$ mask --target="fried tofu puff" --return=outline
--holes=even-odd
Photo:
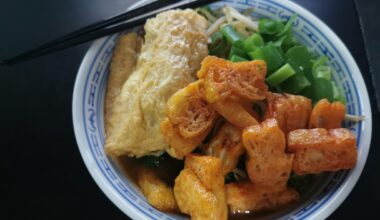
[[[174,211],[178,210],[178,208],[174,196],[173,189],[160,179],[153,170],[144,167],[140,167],[137,175],[137,182],[142,192],[152,206],[162,211]]]
[[[247,152],[248,160],[247,158],[246,166],[247,172],[250,179],[255,185],[270,186],[285,186],[289,177],[291,171],[293,159],[293,155],[285,153],[285,136],[278,125],[277,121],[274,119],[267,119],[259,125],[251,126],[244,129],[242,137],[244,146]]]
[[[105,131],[108,135],[113,125],[109,123],[112,112],[116,98],[120,93],[122,87],[124,83],[135,69],[137,61],[138,54],[140,51],[142,43],[142,39],[133,32],[120,36],[115,46],[111,62],[106,94],[105,101]]]
[[[191,219],[200,220],[222,220],[227,219],[228,213],[224,187],[224,177],[222,171],[222,164],[219,158],[209,156],[205,156],[190,154],[186,156],[184,169],[175,180],[174,193],[180,211],[191,216]]]
[[[190,84],[184,88],[178,91],[168,100],[166,109],[167,117],[161,124],[161,130],[167,143],[170,145],[167,151],[174,158],[181,159],[195,149],[203,140],[208,134],[212,128],[218,116],[217,112],[205,101],[203,97],[201,85],[203,80],[199,80]]]
[[[222,163],[223,173],[224,175],[230,172],[235,169],[239,161],[239,158],[245,153],[245,149],[243,146],[241,137],[242,133],[240,129],[227,122],[220,128],[220,129],[210,142],[210,143],[202,148],[203,152],[204,152],[208,155],[216,157],[220,159]]]
[[[265,99],[265,93],[267,92],[268,88],[265,82],[266,68],[266,64],[264,61],[258,60],[246,62],[233,63],[227,60],[212,56],[208,56],[202,61],[201,68],[196,75],[201,79],[204,79],[205,83],[205,88],[206,98],[209,103],[213,103],[227,98],[234,97],[242,98],[246,100],[256,101]]]
[[[268,103],[266,111],[264,115],[264,120],[270,118],[275,118],[282,130],[286,133],[293,130],[307,128],[310,114],[312,109],[312,105],[311,100],[303,96],[296,95],[284,94],[273,93],[267,92],[267,103]]]
[[[265,84],[266,64],[264,61],[258,60],[247,62],[233,63],[227,60],[208,55],[202,62],[201,68],[197,74],[199,78],[204,80],[205,96],[206,100],[211,104],[214,109],[228,121],[239,128],[242,129],[248,126],[258,124],[257,120],[255,118],[256,115],[250,114],[252,111],[247,111],[246,107],[252,104],[253,102],[265,99],[265,94],[268,90],[268,86]]]
[[[239,128],[242,129],[248,126],[258,124],[257,120],[255,118],[256,114],[250,114],[254,111],[247,110],[247,106],[252,105],[253,102],[265,99],[265,94],[269,88],[265,85],[266,63],[260,60],[245,62],[233,63],[227,60],[208,55],[202,62],[201,68],[197,74],[200,79],[204,80],[205,96],[206,100],[212,105],[214,109],[228,121]]]
[[[222,100],[211,104],[212,108],[214,109],[229,122],[235,126],[241,129],[243,129],[249,126],[258,124],[258,122],[253,114],[250,114],[250,112],[246,110],[245,106],[233,99],[225,99],[227,100]]]
[[[350,169],[354,167],[357,161],[356,138],[349,130],[342,128],[328,130],[320,128],[313,129],[302,129],[293,131],[288,134],[288,151],[295,153],[295,156],[293,166],[293,171],[300,175],[318,173],[325,171],[335,171],[343,169]]]
[[[345,107],[342,103],[338,102],[336,102],[330,103],[327,99],[323,99],[319,101],[318,101],[311,112],[311,114],[309,124],[309,128],[323,128],[327,129],[340,128],[343,121],[345,117]]]
[[[285,186],[281,187],[274,187],[260,186],[253,184],[249,182],[243,182],[239,183],[231,183],[225,185],[227,202],[230,212],[235,214],[238,213],[256,212],[263,211],[275,210],[283,206],[298,200],[299,199],[299,195],[296,190],[289,188]]]

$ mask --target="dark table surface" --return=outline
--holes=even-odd
[[[71,109],[72,94],[75,77],[80,63],[90,44],[81,45],[11,67],[0,67],[0,92],[3,102],[0,110],[1,144],[1,195],[0,216],[4,219],[81,219],[126,219],[128,218],[109,201],[91,178],[82,160],[77,147],[73,131]],[[374,84],[369,70],[374,74],[379,69],[379,51],[379,16],[376,11],[380,6],[379,1],[373,0],[358,1],[357,7],[353,0],[297,0],[295,1],[315,14],[336,32],[352,53],[364,76],[370,96],[373,114],[373,135],[371,148],[366,166],[356,186],[341,206],[331,215],[329,219],[373,219],[380,207],[380,178],[376,169],[380,166],[378,130],[380,129],[379,116],[376,106]],[[83,26],[121,12],[135,1],[129,0],[70,0],[60,1],[38,0],[19,0],[17,1],[2,1],[0,9],[0,41],[2,45],[0,51],[0,59],[14,55],[24,50],[53,39]],[[361,27],[364,27],[365,48]],[[371,58],[371,68],[368,64],[367,55]]]

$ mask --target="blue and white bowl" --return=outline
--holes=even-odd
[[[284,219],[323,219],[329,216],[343,201],[348,195],[356,183],[365,164],[371,141],[372,124],[371,111],[367,90],[358,66],[346,47],[333,31],[311,13],[291,1],[277,0],[226,0],[212,4],[212,8],[220,7],[225,4],[230,5],[240,10],[249,7],[255,8],[253,16],[260,17],[279,18],[285,20],[295,13],[299,15],[293,27],[296,38],[309,47],[317,54],[324,54],[330,58],[330,65],[335,73],[333,77],[336,84],[344,89],[347,100],[347,110],[349,114],[365,116],[365,120],[358,123],[346,123],[345,126],[354,132],[357,138],[358,160],[354,169],[347,171],[326,174],[316,182],[298,205],[274,214],[269,217]],[[81,64],[76,80],[73,98],[73,120],[76,138],[83,159],[92,176],[101,189],[117,207],[133,219],[183,219],[185,217],[161,212],[150,206],[137,188],[104,152],[104,98],[110,60],[118,35],[116,34],[95,41],[90,48]],[[146,2],[142,0],[139,4]]]

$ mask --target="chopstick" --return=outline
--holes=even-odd
[[[58,51],[64,49],[89,41],[111,34],[115,33],[144,24],[147,19],[154,16],[159,13],[167,10],[179,8],[177,9],[193,8],[217,1],[217,0],[157,0],[153,2],[110,18],[93,24],[80,29],[57,39],[32,49],[10,58],[0,61],[0,65],[8,65],[8,66],[23,62],[37,57]]]

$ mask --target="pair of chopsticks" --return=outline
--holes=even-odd
[[[10,58],[0,61],[0,65],[13,65],[22,62],[44,55],[64,49],[95,39],[111,34],[119,32],[145,23],[146,19],[152,17],[161,12],[172,9],[176,9],[195,8],[215,1],[217,0],[157,0],[140,7],[99,22],[93,24],[80,29],[57,39],[32,49]]]

